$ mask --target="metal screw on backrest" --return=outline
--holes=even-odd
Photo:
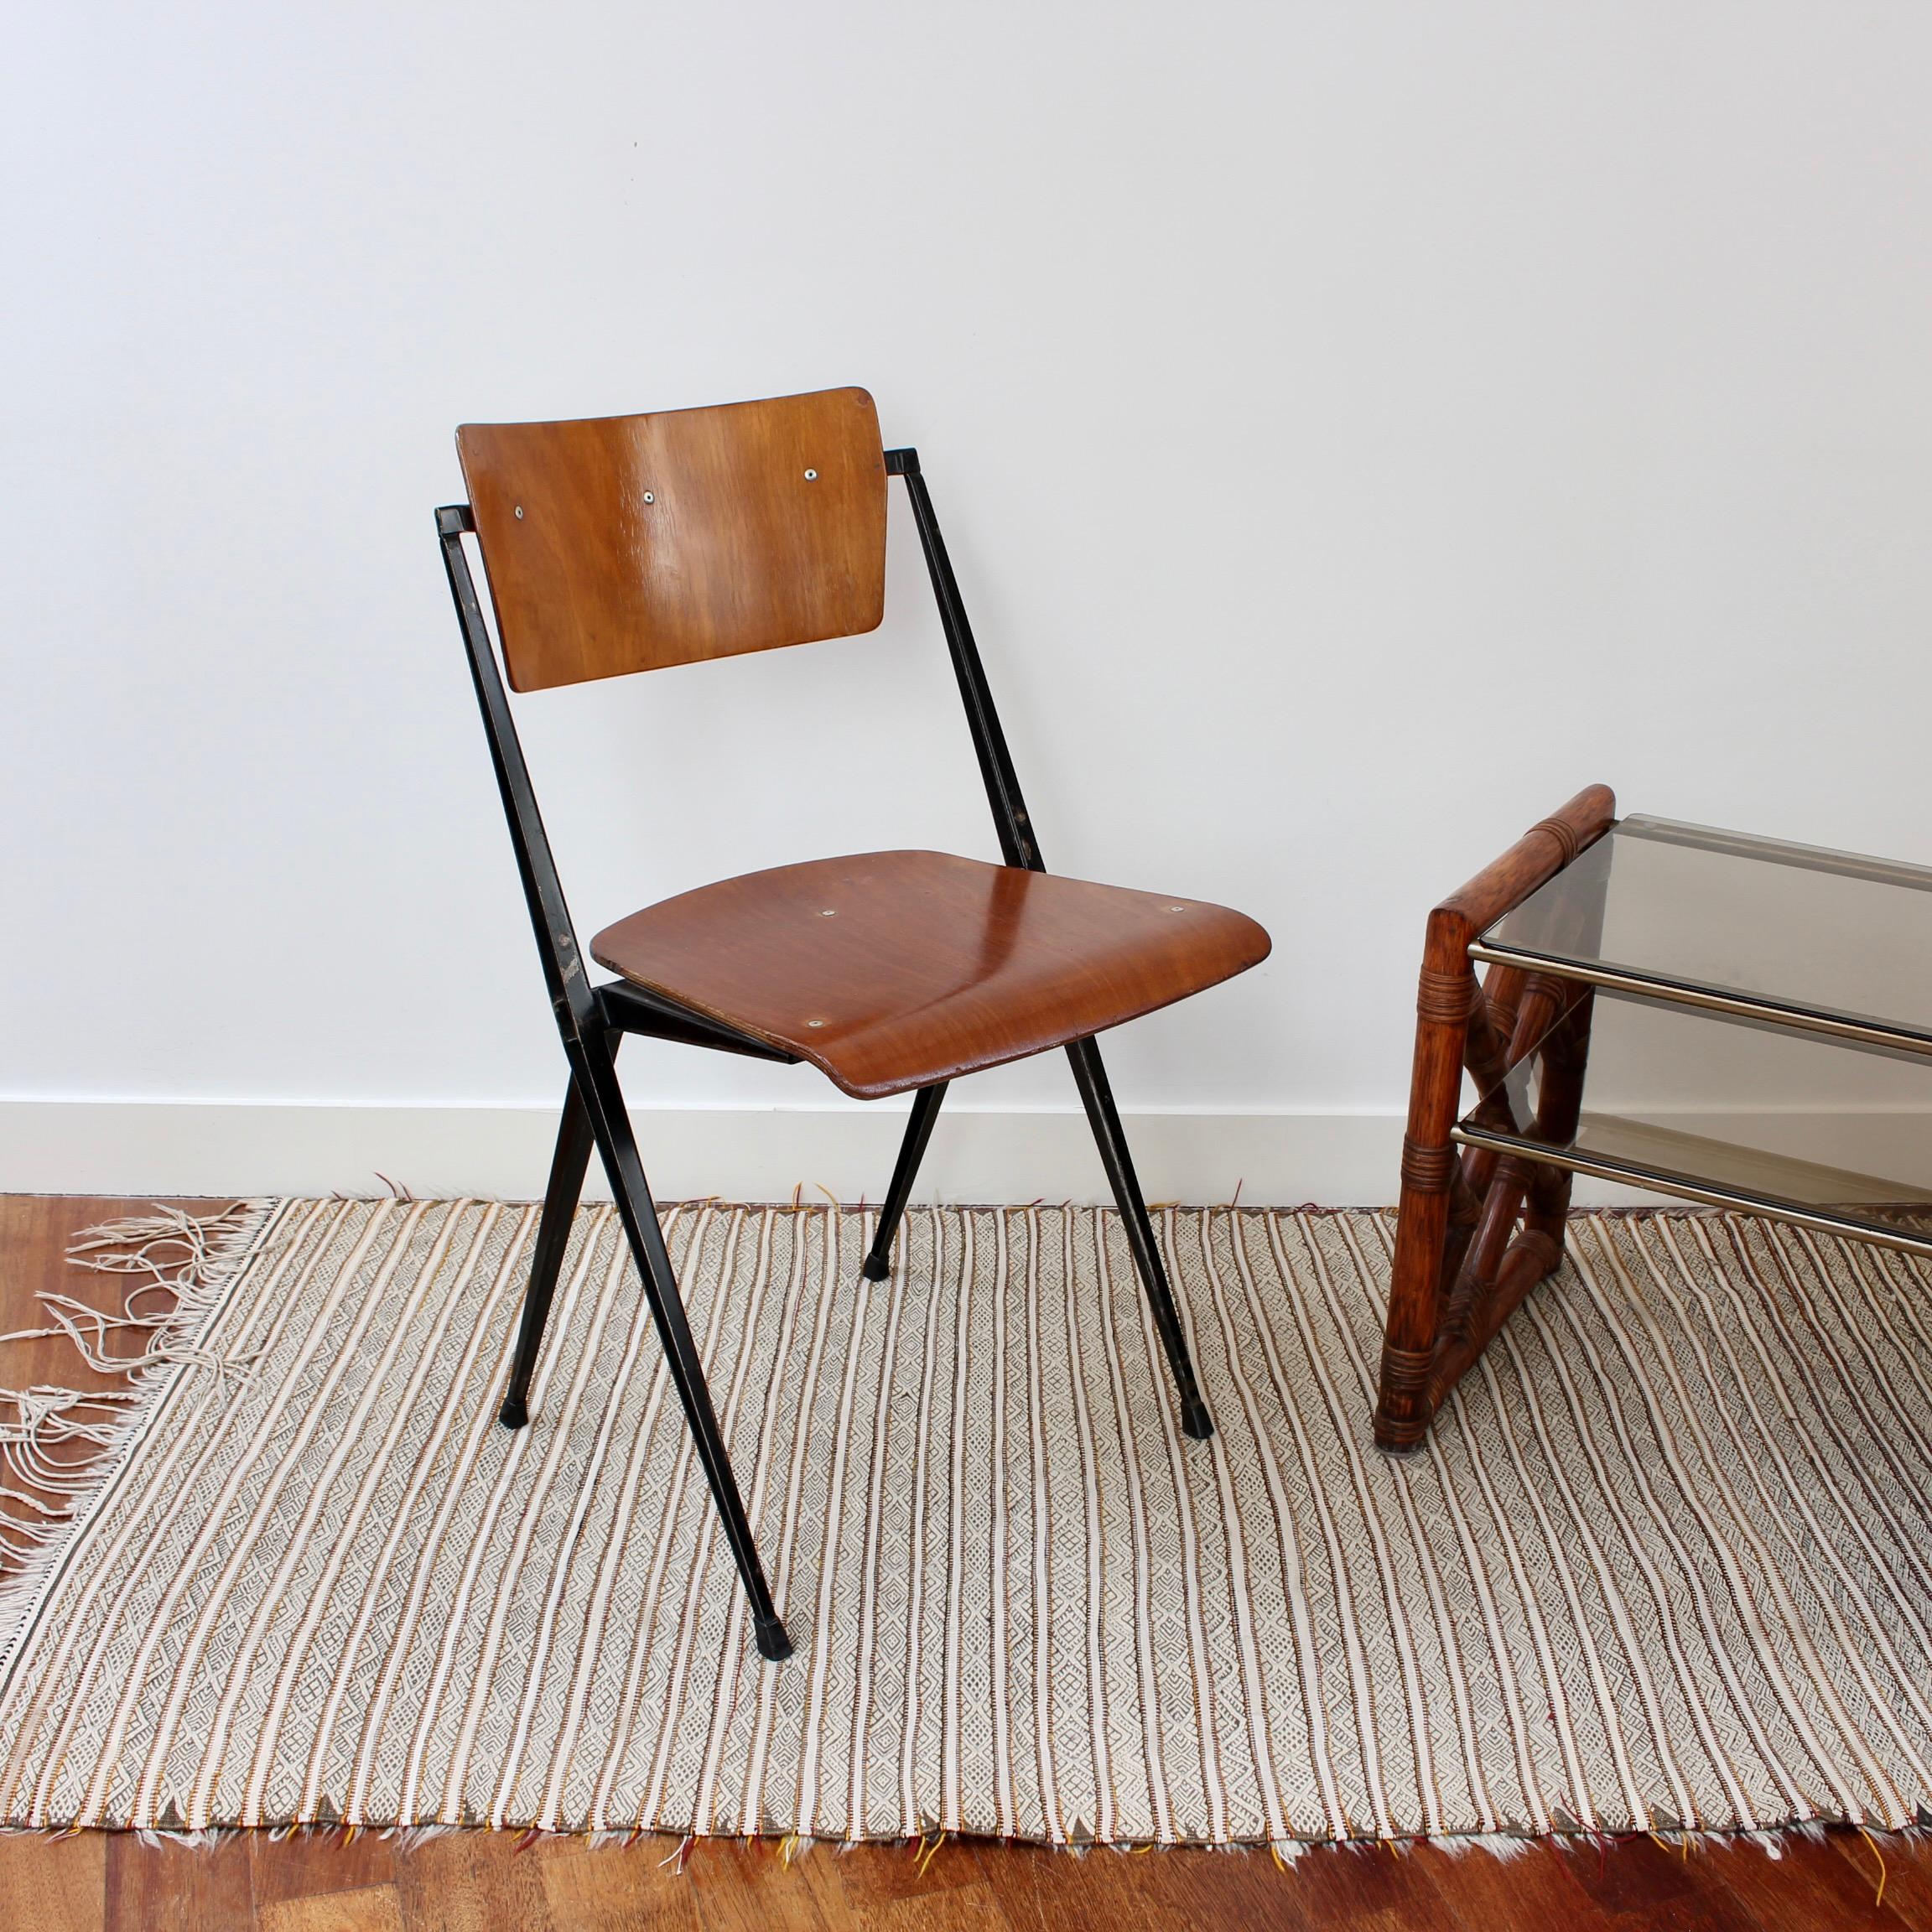
[[[642,500],[645,504],[654,504],[655,497],[653,492],[647,491],[643,493]]]
[[[515,507],[514,515],[519,520],[523,519],[525,515],[524,507],[518,504]]]
[[[808,481],[816,480],[818,476],[818,473],[815,469],[807,469],[804,472],[804,479]]]

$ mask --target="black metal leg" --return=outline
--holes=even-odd
[[[501,1424],[513,1430],[527,1424],[527,1395],[541,1346],[547,1318],[594,1143],[589,1117],[574,1075],[568,1087],[528,1280],[511,1377],[500,1413]],[[618,1036],[612,1036],[610,1049],[614,1055]]]
[[[773,1601],[732,1470],[623,1102],[609,1048],[601,1040],[584,1036],[573,1056],[574,1072],[583,1083],[591,1124],[684,1413],[752,1610],[757,1649],[768,1661],[782,1661],[793,1649]]]
[[[948,1084],[942,1082],[916,1092],[908,1124],[880,1216],[874,1242],[861,1269],[867,1280],[883,1280],[889,1275],[892,1244]]]
[[[1181,1402],[1183,1431],[1190,1437],[1203,1441],[1213,1435],[1213,1423],[1197,1388],[1188,1350],[1096,1043],[1091,1037],[1068,1044],[1067,1051],[1098,1147],[1123,1219],[1135,1263],[1169,1361]]]

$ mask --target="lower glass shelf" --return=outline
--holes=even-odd
[[[1457,1126],[1457,1140],[1669,1195],[1743,1209],[1932,1256],[1932,1062],[1921,1056],[1826,1038],[1602,989],[1594,996],[1581,1110],[1574,1133],[1557,1135],[1540,1120],[1541,1062],[1526,1058]]]

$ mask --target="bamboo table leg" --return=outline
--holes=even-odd
[[[1463,1155],[1452,1140],[1466,1067],[1485,1091],[1529,1053],[1543,1055],[1538,1133],[1566,1140],[1574,1133],[1580,1105],[1592,1008],[1587,988],[1498,967],[1478,986],[1467,953],[1472,940],[1573,860],[1614,823],[1614,796],[1597,785],[1580,793],[1430,915],[1418,995],[1415,1045],[1401,1171],[1400,1203],[1374,1434],[1379,1446],[1398,1452],[1419,1448],[1441,1401],[1526,1294],[1560,1264],[1571,1184],[1567,1172],[1472,1150]]]

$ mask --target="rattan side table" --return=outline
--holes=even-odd
[[[1394,1452],[1416,1448],[1448,1394],[1528,1293],[1560,1265],[1572,1176],[1579,1172],[1932,1256],[1932,869],[1643,817],[1617,818],[1613,794],[1600,785],[1581,792],[1429,916],[1395,1250],[1374,1427],[1377,1443]],[[1806,1104],[1757,1111],[1698,1110],[1697,1093],[1736,1079],[1737,1068],[1770,1069],[1778,1091]],[[1458,1120],[1463,1074],[1473,1082],[1476,1104]],[[1641,1065],[1649,1087],[1618,1077]]]

